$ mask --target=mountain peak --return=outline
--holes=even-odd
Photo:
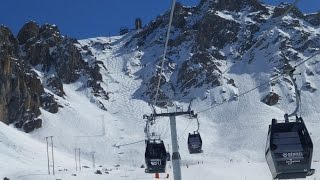
[[[32,38],[37,38],[35,37],[39,36],[39,26],[36,22],[32,21],[27,22],[23,27],[22,27],[17,36],[18,39],[20,44],[25,44],[28,40]]]
[[[279,5],[280,6],[275,7],[273,17],[277,17],[282,15],[292,4],[284,2]],[[304,15],[295,5],[291,10],[290,12],[296,16],[296,17],[301,18],[303,19],[304,17]]]
[[[244,7],[249,6],[255,9],[255,10],[264,9],[264,6],[257,0],[201,0],[199,6],[204,6],[202,5],[208,6],[211,8],[218,9],[216,10],[221,10],[236,11],[237,12],[243,9]]]

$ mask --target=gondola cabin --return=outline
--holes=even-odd
[[[265,152],[265,157],[272,175],[273,179],[287,179],[304,178],[314,173],[314,169],[311,169],[312,156],[313,150],[313,144],[307,129],[302,118],[297,117],[292,123],[288,119],[284,122],[279,122],[278,123],[276,119],[272,119],[272,123],[269,127],[268,135]]]
[[[194,132],[193,134],[189,133],[188,138],[188,149],[190,154],[198,153],[202,153],[202,139],[199,132]]]
[[[167,152],[165,148],[165,146],[162,140],[149,140],[146,142],[145,161],[146,165],[146,169],[145,172],[148,173],[164,173],[166,168],[167,156]]]

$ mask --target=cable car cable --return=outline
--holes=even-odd
[[[140,143],[145,142],[145,139],[137,141],[129,143],[128,143],[117,145],[116,144],[112,146],[119,148],[125,146],[127,146]]]
[[[198,117],[196,118],[197,122],[197,130],[196,131],[198,132],[200,128],[200,125]]]
[[[161,64],[160,75],[158,79],[158,83],[157,85],[155,99],[153,105],[156,105],[157,100],[159,92],[160,87],[161,77],[163,71],[164,59],[165,61],[168,45],[168,43],[170,35],[170,31],[172,23],[174,11],[175,4],[175,0],[173,0],[170,16],[169,22],[166,39],[165,44],[165,46],[162,60]],[[244,54],[246,54],[249,52],[269,34],[269,32],[280,22],[277,22],[273,25],[275,26],[272,26],[261,36],[259,38],[256,42],[256,43],[251,46],[249,50]],[[292,10],[299,1],[300,0],[295,0],[293,4],[279,17],[280,20]],[[230,70],[233,65],[231,66],[230,66],[219,75],[214,81],[215,81],[225,73]],[[249,92],[246,92],[238,96],[239,97],[248,93],[258,88],[265,84],[261,84],[261,85],[253,89],[249,90]],[[219,106],[223,104],[224,104],[224,102],[214,106],[215,107]],[[204,111],[202,111],[197,112],[200,113]],[[190,122],[188,126],[192,123]],[[243,62],[241,61],[236,61],[239,62]],[[155,111],[155,108],[152,109]],[[243,54],[242,59],[244,56]],[[186,127],[185,131],[187,129]]]
[[[164,60],[165,62],[168,45],[168,42],[169,40],[171,27],[173,18],[174,10],[176,2],[176,0],[172,0],[172,4],[170,16],[169,20],[169,24],[168,26],[166,38],[164,50],[161,64],[160,75],[158,79],[158,81],[156,91],[155,97],[153,105],[156,105],[157,100],[159,92],[161,80],[161,76],[163,72]],[[157,73],[157,72],[158,71],[154,72]]]
[[[184,130],[178,137],[179,140],[183,135],[190,125],[192,123],[193,119],[192,118]]]
[[[164,62],[166,58],[167,49],[168,47],[168,43],[170,35],[171,27],[173,18],[174,10],[176,2],[176,0],[172,0],[171,12],[170,13],[169,22],[166,37],[165,45],[162,59],[161,64],[160,72],[157,85],[155,97],[153,104],[151,107],[154,113],[156,110],[154,106],[156,105],[159,92],[161,80],[162,75],[163,71]],[[150,139],[149,134],[147,134],[147,139]],[[157,74],[156,68],[155,70],[155,74]],[[149,126],[149,123],[147,123],[146,126]]]
[[[180,139],[188,128],[191,124],[193,121],[193,120],[192,118],[184,130],[178,137],[178,139]],[[198,133],[200,126],[199,119],[197,118],[196,118],[198,126],[197,127],[196,133],[197,131]]]
[[[296,116],[298,111],[299,111],[301,99],[300,96],[300,91],[298,89],[297,85],[295,81],[295,78],[293,76],[293,71],[291,71],[290,73],[289,71],[289,76],[293,84],[295,92],[296,103],[296,107],[294,111],[290,114],[288,114],[288,117]]]

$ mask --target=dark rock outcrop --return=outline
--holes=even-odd
[[[316,88],[312,86],[310,82],[306,82],[304,85],[303,90],[306,90],[312,93],[316,91],[317,89]]]
[[[185,17],[188,16],[188,12],[187,8],[184,8],[182,4],[178,2],[178,4],[177,2],[175,6],[174,17],[172,23],[173,26],[177,28],[185,28],[183,27],[187,24],[186,23]]]
[[[53,77],[49,77],[46,81],[45,84],[46,82],[47,87],[49,87],[50,88],[52,92],[61,97],[62,97],[66,94],[65,93],[63,89],[63,85],[61,79],[57,78],[59,77],[54,76]]]
[[[251,8],[254,10],[260,10],[265,9],[265,7],[261,5],[261,3],[257,0],[222,0],[218,0],[214,2],[215,7],[220,10],[225,10],[238,12],[244,8]]]
[[[272,16],[273,18],[281,16],[289,7],[290,9],[291,4],[285,3],[281,3],[279,6],[275,7],[274,12]],[[293,7],[291,11],[290,12],[294,14],[296,17],[300,18],[304,18],[304,16],[302,12],[296,7]]]
[[[102,175],[102,172],[100,170],[96,170],[95,173],[95,174],[99,174]]]
[[[53,25],[46,24],[41,27],[34,22],[30,22],[25,24],[19,33],[18,36],[19,43],[22,45],[22,49],[25,53],[24,57],[31,65],[35,66],[39,65],[43,68],[40,69],[50,75],[50,71],[55,70],[54,72],[58,78],[64,83],[70,83],[75,81],[80,77],[80,72],[83,68],[85,63],[82,59],[80,53],[74,44],[76,40],[67,37],[63,37],[60,33],[57,26]],[[61,89],[60,95],[62,95],[63,89],[60,87],[53,87],[51,88]],[[49,85],[60,84],[62,83],[49,83]]]
[[[18,42],[7,27],[1,26],[0,29],[0,64],[1,62],[0,71],[0,117],[1,121],[7,124],[15,123],[18,128],[26,127],[25,130],[28,131],[41,127],[41,120],[35,118],[41,114],[40,107],[40,96],[45,93],[42,85],[37,75],[25,61],[20,57],[18,49]]]
[[[266,7],[261,4],[258,0],[201,0],[198,6],[196,7],[199,9],[206,9],[206,7],[213,9],[224,11],[229,11],[238,12],[244,9],[254,11],[267,11]]]
[[[53,113],[57,113],[58,111],[59,106],[57,102],[55,100],[53,95],[49,94],[42,94],[44,95],[40,96],[40,102],[42,107],[49,112]]]
[[[82,71],[85,67],[87,65],[83,60],[79,51],[75,45],[73,43],[78,42],[74,39],[64,38],[52,53],[52,59],[54,59],[53,63],[58,77],[62,80],[63,83],[70,83],[74,82],[79,78]]]
[[[39,26],[33,21],[29,21],[31,22],[26,23],[19,32],[17,36],[18,41],[19,39],[19,44],[27,44],[29,40],[30,41],[34,41],[38,39],[39,37]]]
[[[315,26],[319,26],[320,24],[320,12],[314,14],[310,14],[306,15],[304,19],[312,25]]]
[[[79,42],[75,39],[64,36],[62,36],[57,26],[48,24],[40,26],[34,22],[31,21],[23,26],[18,36],[19,41],[24,52],[24,58],[33,66],[41,67],[40,71],[44,72],[45,86],[47,88],[57,95],[62,97],[66,95],[63,88],[63,83],[69,84],[78,80],[81,75],[89,77],[85,85],[92,88],[93,95],[102,96],[106,99],[108,99],[108,94],[104,91],[99,82],[102,82],[102,77],[99,71],[99,67],[90,65],[84,61],[80,52],[80,51],[76,45]],[[96,44],[95,47],[108,48],[108,44]],[[50,112],[56,111],[56,105],[51,108]]]
[[[211,54],[207,53],[200,52],[198,53],[193,55],[191,59],[184,62],[181,67],[178,74],[178,78],[177,81],[181,84],[180,86],[180,90],[183,91],[192,87],[200,87],[204,85],[204,84],[208,84],[212,87],[221,85],[221,83],[219,77],[221,73],[218,67],[219,65],[218,61],[214,61],[216,60]],[[194,67],[200,67],[198,68],[192,68]]]
[[[227,44],[234,42],[237,40],[237,35],[240,29],[240,24],[234,21],[224,19],[217,15],[213,14],[208,14],[192,28],[196,30],[196,45],[194,45],[198,47],[193,51],[204,51],[212,46],[214,46],[218,48],[222,48]],[[211,23],[214,22],[216,23]]]
[[[23,126],[23,130],[27,133],[28,133],[34,130],[35,129],[37,129],[41,127],[42,125],[42,120],[40,119],[34,119],[32,120],[26,121]]]
[[[263,98],[262,102],[263,102],[268,105],[271,106],[272,106],[278,103],[280,99],[280,96],[277,94],[273,92],[271,92],[264,98]]]
[[[72,83],[78,80],[81,75],[88,77],[88,82],[84,82],[86,86],[92,87],[93,93],[98,96],[102,94],[107,99],[108,95],[100,85],[102,78],[98,66],[89,66],[82,58],[80,51],[76,46],[77,40],[62,36],[57,26],[48,24],[40,26],[31,20],[23,26],[16,38],[7,27],[0,26],[0,120],[6,124],[14,124],[17,128],[21,128],[26,132],[30,132],[42,126],[42,120],[38,118],[41,113],[40,108],[52,113],[58,113],[59,105],[56,101],[53,94],[57,95],[62,97],[66,95],[63,88],[63,83]],[[43,75],[42,80],[38,75],[34,69],[35,69]],[[52,94],[45,92],[44,88],[50,90]],[[99,107],[104,108],[103,104],[99,104]]]

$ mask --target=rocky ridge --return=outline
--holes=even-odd
[[[260,71],[271,74],[271,78],[280,74],[320,49],[319,13],[303,14],[296,7],[280,21],[279,17],[291,4],[282,4],[277,7],[267,5],[255,0],[247,0],[237,1],[233,0],[223,1],[202,0],[197,7],[185,7],[181,4],[177,3],[175,11],[168,52],[164,65],[164,72],[160,72],[162,53],[169,16],[169,11],[159,16],[145,27],[126,36],[121,52],[136,52],[135,62],[124,69],[126,75],[142,79],[141,88],[132,96],[149,102],[154,98],[157,82],[161,77],[159,99],[163,100],[170,99],[177,100],[198,98],[207,99],[212,89],[218,88],[223,101],[237,100],[239,93],[238,85],[242,83],[232,79],[236,74],[245,73],[232,64],[248,64]],[[63,89],[64,85],[80,81],[82,85],[81,90],[89,90],[95,97],[94,102],[102,109],[106,109],[100,99],[109,100],[109,94],[102,86],[103,79],[100,70],[108,71],[102,61],[96,59],[91,50],[102,51],[112,48],[110,43],[104,43],[92,41],[86,46],[79,45],[78,40],[61,35],[57,26],[48,24],[40,26],[36,23],[31,21],[24,25],[15,38],[7,27],[1,26],[0,37],[1,82],[0,93],[0,115],[1,121],[7,124],[13,123],[19,128],[23,127],[28,132],[42,125],[39,117],[42,109],[55,114],[61,106],[54,98],[58,96],[63,98],[67,95]],[[261,101],[271,106],[276,105],[285,100],[290,102],[294,101],[293,83],[289,77],[285,77],[280,81],[272,82],[262,94]],[[306,71],[302,72],[304,79],[302,90],[312,93],[318,90],[307,78],[319,74],[315,68],[306,66]],[[259,43],[252,47],[270,26],[274,27],[269,35]],[[131,66],[137,66],[141,69],[134,74],[129,72]],[[285,86],[289,88],[289,94],[285,94],[281,89]],[[266,65],[262,70],[259,63]],[[223,73],[229,68],[228,74]]]
[[[41,26],[31,20],[23,26],[15,38],[9,28],[2,26],[0,28],[0,59],[1,63],[0,70],[0,120],[6,124],[13,124],[18,128],[23,128],[24,131],[29,132],[42,126],[42,120],[38,118],[41,113],[41,109],[45,110],[51,113],[57,113],[62,106],[56,101],[55,96],[59,96],[63,98],[66,94],[63,89],[63,84],[69,84],[80,80],[85,88],[89,89],[94,96],[108,100],[108,93],[99,85],[102,80],[98,65],[85,63],[79,50],[76,46],[77,40],[62,35],[56,25],[45,24]],[[100,108],[106,110],[101,102],[99,104]]]
[[[291,66],[314,53],[320,49],[319,18],[319,13],[309,14],[303,14],[298,8],[294,7],[289,14],[280,20],[279,18],[291,4],[283,3],[276,7],[264,4],[256,0],[246,0],[238,1],[234,0],[222,1],[202,0],[197,7],[184,7],[178,3],[175,8],[174,18],[164,72],[161,76],[161,87],[160,94],[162,99],[172,98],[178,100],[186,98],[191,99],[200,96],[204,98],[208,90],[223,85],[229,87],[228,97],[232,98],[238,96],[237,83],[228,75],[222,74],[226,68],[231,67],[230,73],[234,73],[232,64],[241,61],[251,64],[258,64],[254,61],[262,61],[269,62],[267,69],[274,76],[285,71],[284,66]],[[161,51],[155,49],[163,49],[169,16],[168,11],[150,23],[147,27],[133,35],[132,39],[127,42],[126,48],[132,51],[143,51],[141,59],[143,69],[140,74],[145,83],[141,87],[144,96],[143,100],[149,101],[154,98],[156,84],[160,75]],[[292,87],[292,83],[282,83],[292,81],[286,77],[281,83],[271,83],[268,89],[272,89],[272,96],[265,94],[260,101],[269,102],[268,97],[283,96],[276,85],[287,85]],[[270,26],[274,27],[269,35],[259,43],[252,47]],[[290,97],[295,96],[292,90]],[[273,105],[278,102],[267,103]]]

